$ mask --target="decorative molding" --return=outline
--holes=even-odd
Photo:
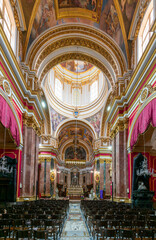
[[[116,43],[112,40],[110,36],[106,35],[104,32],[100,31],[95,28],[91,27],[86,27],[85,25],[79,24],[69,24],[65,26],[58,26],[49,30],[50,31],[46,32],[37,39],[32,45],[32,46],[28,52],[27,57],[27,63],[30,67],[32,70],[33,66],[32,66],[35,56],[37,56],[39,51],[43,45],[55,38],[60,36],[61,40],[63,37],[63,35],[69,35],[68,40],[71,34],[76,34],[80,36],[80,35],[84,37],[83,34],[85,34],[85,39],[81,38],[85,43],[86,41],[86,35],[91,38],[94,39],[94,42],[89,41],[97,44],[97,41],[101,42],[101,44],[97,45],[101,50],[101,45],[105,45],[103,48],[107,48],[105,47],[106,45],[108,49],[110,49],[110,53],[112,52],[117,60],[119,65],[121,69],[121,75],[125,72],[127,68],[126,61],[123,54],[121,50]],[[84,46],[87,47],[87,45]]]
[[[111,85],[113,86],[114,84],[114,82],[110,73],[104,65],[98,60],[92,57],[87,55],[84,53],[66,53],[68,54],[63,54],[60,56],[58,56],[50,61],[44,68],[41,74],[39,81],[41,83],[48,71],[56,65],[62,62],[69,60],[69,59],[87,61],[96,66],[106,75],[109,80]]]
[[[86,47],[95,51],[101,54],[111,65],[114,70],[115,74],[117,75],[119,74],[116,63],[110,53],[105,48],[94,42],[90,40],[78,37],[68,37],[70,38],[66,38],[58,40],[54,42],[53,42],[44,49],[43,50],[40,54],[38,58],[37,62],[35,65],[35,70],[38,71],[38,67],[47,56],[54,51],[61,48],[71,46],[77,46]]]
[[[41,134],[41,126],[39,126],[35,120],[34,116],[33,115],[29,116],[26,112],[24,113],[23,114],[23,124],[27,126],[28,127],[29,127],[33,128],[37,135],[40,136]]]
[[[146,85],[148,86],[145,86],[141,92],[140,97],[140,102],[141,104],[145,102],[149,95],[155,91],[156,91],[156,87],[154,88],[150,85]]]
[[[41,156],[40,155],[38,161],[40,162],[38,163],[45,162],[45,159],[47,162],[51,162],[51,159],[52,157]]]
[[[54,0],[55,4],[56,19],[59,20],[57,19],[69,18],[80,17],[88,19],[94,22],[99,23],[100,19],[102,5],[103,1],[101,0],[97,0],[97,4],[96,11],[94,11],[83,8],[76,7],[72,8],[73,7],[67,8],[62,8],[60,9],[58,4],[58,0]]]
[[[142,21],[147,8],[151,0],[142,0],[141,2],[140,0],[139,10],[137,18],[137,23],[136,25],[134,38],[135,40],[138,36],[138,35]]]

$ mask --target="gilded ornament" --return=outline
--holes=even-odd
[[[3,88],[8,97],[11,97],[12,92],[9,82],[6,80],[4,80],[3,83]]]
[[[64,26],[60,28],[60,27],[56,29],[52,29],[47,33],[46,33],[40,37],[38,41],[37,40],[35,44],[29,55],[29,58],[28,63],[30,67],[31,68],[32,68],[32,64],[36,55],[39,50],[45,43],[60,35],[62,36],[64,34],[83,34],[83,32],[89,36],[93,38],[96,38],[96,40],[99,40],[104,44],[110,49],[111,49],[119,63],[119,66],[120,64],[122,75],[126,69],[126,65],[122,56],[122,54],[119,49],[111,40],[108,36],[103,33],[99,32],[94,29],[82,26],[75,26],[69,25],[71,26]],[[107,53],[110,58],[112,58],[109,53]],[[85,38],[85,42],[86,44],[86,40]]]
[[[43,70],[40,78],[40,83],[44,77],[49,70],[53,67],[61,62],[66,61],[70,59],[79,60],[81,59],[83,61],[87,61],[94,65],[99,67],[104,74],[106,75],[110,82],[113,87],[114,83],[114,82],[110,73],[106,67],[100,62],[92,57],[81,53],[69,53],[65,54],[61,55],[63,56],[59,56],[51,60],[46,66]]]

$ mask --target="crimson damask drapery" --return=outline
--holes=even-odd
[[[18,147],[20,144],[20,139],[19,132],[16,120],[14,115],[11,109],[5,99],[0,95],[0,121],[3,125],[4,127],[9,129],[11,133],[13,138],[15,141]]]
[[[150,123],[151,123],[153,127],[156,127],[156,98],[147,104],[147,105],[143,110],[139,116],[135,124],[133,131],[132,130],[131,143],[130,142],[131,149],[132,149],[134,145],[137,141],[139,134],[141,134],[145,132]]]

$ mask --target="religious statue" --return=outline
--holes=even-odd
[[[57,200],[59,198],[58,193],[58,188],[56,188],[55,192],[55,196]]]
[[[94,190],[93,192],[93,187],[90,192],[89,197],[92,201],[95,195]]]

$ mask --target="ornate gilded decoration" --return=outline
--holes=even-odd
[[[6,80],[4,80],[3,83],[3,88],[8,97],[11,97],[12,92],[9,82]]]
[[[16,25],[16,26],[19,32],[21,32],[20,25],[20,23],[18,13],[16,7],[16,1],[12,0],[10,0],[11,5],[13,9],[14,17]]]
[[[72,59],[78,60],[87,61],[100,68],[102,72],[106,75],[110,82],[113,87],[114,83],[112,77],[110,73],[104,65],[96,59],[92,57],[85,54],[79,53],[67,53],[52,59],[46,66],[42,72],[42,73],[40,77],[40,81],[41,83],[44,77],[50,69],[61,62],[63,62],[67,60]]]
[[[147,8],[150,2],[150,0],[142,0],[144,1],[140,1],[140,3],[138,7],[139,8],[139,12],[138,14],[136,27],[135,32],[134,39],[136,39],[138,35],[142,21]]]
[[[101,173],[97,172],[95,174],[95,179],[96,183],[99,183],[100,179],[100,174]]]
[[[126,64],[120,49],[114,43],[111,39],[110,37],[109,37],[105,34],[100,32],[95,29],[83,26],[69,25],[71,26],[62,26],[51,30],[43,35],[34,43],[33,48],[29,51],[28,55],[28,59],[27,63],[28,63],[31,69],[32,69],[32,67],[33,61],[37,53],[45,43],[59,36],[60,34],[60,37],[67,34],[85,34],[86,37],[86,33],[89,37],[96,39],[95,40],[94,42],[101,41],[101,43],[107,46],[114,54],[118,62],[121,69],[121,73],[123,74],[126,69]],[[106,53],[109,55],[109,52]],[[83,40],[86,41],[86,40],[87,39]]]
[[[54,170],[53,172],[52,170],[50,173],[50,178],[51,182],[54,182],[56,177],[55,174]]]
[[[56,17],[57,21],[59,19],[66,18],[79,17],[86,18],[93,21],[98,23],[100,19],[101,10],[102,6],[102,0],[96,0],[96,7],[94,11],[92,10],[88,10],[87,8],[77,7],[72,7],[72,4],[68,6],[68,4],[64,4],[64,7],[60,8],[58,1],[59,0],[54,0],[55,2]]]
[[[106,49],[102,47],[98,44],[92,41],[84,39],[79,37],[80,38],[69,38],[58,40],[57,41],[52,43],[45,48],[40,54],[36,64],[35,65],[35,70],[37,71],[41,63],[48,55],[54,51],[58,50],[57,49],[69,46],[77,46],[86,47],[95,51],[99,53],[103,56],[104,56],[107,61],[111,64],[117,76],[117,74],[119,74],[116,63],[115,62],[111,55]]]
[[[23,113],[23,124],[24,124],[29,127],[32,127],[38,136],[42,135],[41,134],[41,128],[37,123],[34,117],[34,116],[31,115],[30,117],[27,113]]]
[[[74,110],[73,114],[76,119],[79,115],[79,109],[76,107]]]
[[[148,98],[149,94],[151,94],[155,89],[154,87],[153,89],[151,85],[147,85],[142,91],[140,97],[140,103],[142,103]]]

